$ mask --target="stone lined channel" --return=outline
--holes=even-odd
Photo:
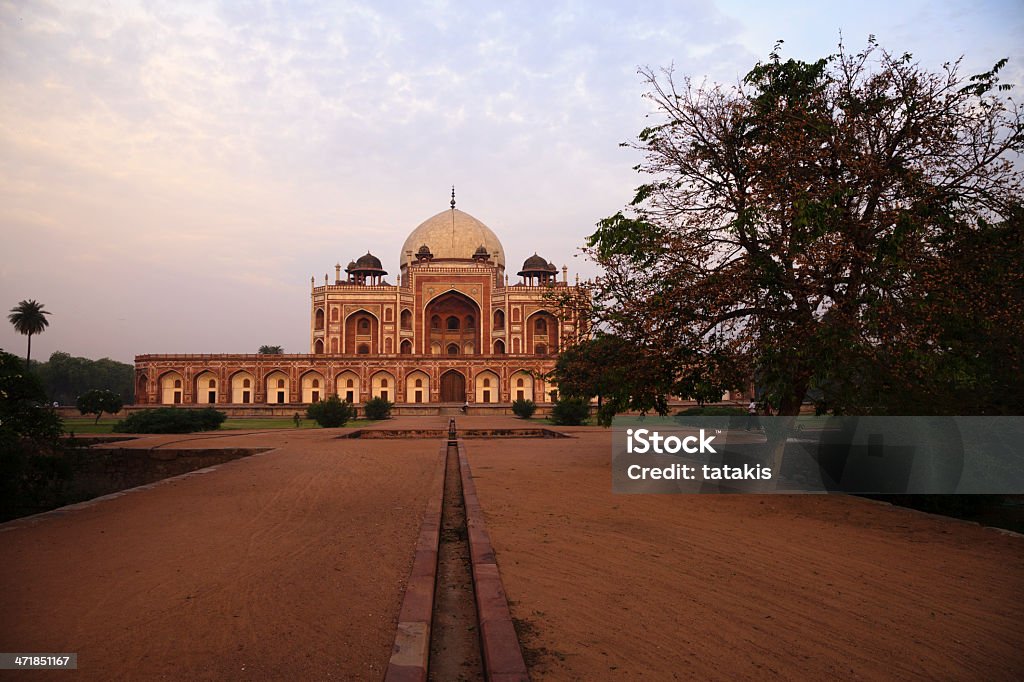
[[[449,445],[447,449],[445,481],[434,600],[434,611],[431,632],[428,679],[441,681],[456,680],[483,680],[484,676],[470,556],[466,518],[457,445]]]
[[[458,431],[458,437],[471,439],[478,438],[486,439],[503,438],[572,438],[573,436],[551,429],[539,428],[529,428],[507,429],[502,428],[490,429],[467,429]],[[360,429],[336,437],[342,439],[424,439],[445,438],[449,432],[439,429]]]

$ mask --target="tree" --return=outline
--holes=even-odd
[[[22,300],[16,307],[12,308],[8,317],[17,332],[27,336],[28,341],[26,359],[26,364],[30,367],[31,343],[31,336],[42,333],[49,324],[46,316],[52,314],[44,310],[43,305],[34,300]]]
[[[66,458],[62,457],[60,441],[62,426],[60,418],[45,403],[45,395],[37,377],[27,371],[21,359],[0,350],[0,427],[0,521],[38,511],[48,493],[71,475]]]
[[[267,355],[279,355],[284,353],[282,346],[278,345],[261,345],[258,350],[258,354]]]
[[[111,391],[102,389],[94,389],[86,392],[79,396],[76,402],[76,406],[80,413],[84,415],[89,414],[96,414],[95,424],[97,422],[104,412],[112,414],[121,410],[123,406],[123,402],[120,396]]]
[[[327,399],[311,404],[307,409],[307,416],[316,421],[323,428],[335,428],[344,426],[349,420],[354,418],[356,410],[349,402],[341,400],[337,395],[331,395]]]
[[[598,423],[608,427],[615,414],[630,409],[643,412],[654,411],[664,416],[668,410],[667,395],[674,393],[675,374],[674,367],[665,363],[662,356],[648,348],[641,342],[627,340],[619,336],[599,333],[592,338],[580,342],[561,353],[549,378],[565,396],[588,401],[595,396],[598,401]]]
[[[871,355],[851,355],[845,364],[841,382],[821,386],[817,409],[822,412],[858,412],[869,404],[871,411],[888,414],[1024,414],[1024,321],[1024,213],[1019,211],[1006,222],[959,234],[940,245],[926,268],[921,268],[909,284],[913,304],[905,310],[882,312],[899,315],[906,330],[900,338],[879,340]]]
[[[941,279],[929,272],[953,243],[984,243],[991,228],[1014,214],[1022,189],[1022,174],[1013,164],[1024,147],[1024,119],[997,79],[1005,59],[985,73],[964,79],[956,62],[930,73],[905,54],[892,54],[870,39],[864,51],[850,55],[841,44],[837,53],[812,63],[781,59],[778,48],[734,87],[677,83],[672,72],[643,71],[660,122],[642,131],[633,146],[646,156],[636,169],[651,179],[638,188],[629,209],[602,221],[588,241],[589,252],[605,269],[596,290],[596,320],[611,332],[657,355],[677,375],[690,369],[724,384],[737,385],[756,375],[764,395],[784,415],[797,415],[809,388],[826,389],[833,396],[849,396],[846,411],[873,412],[876,400],[856,384],[896,363],[892,377],[912,376],[950,360],[933,338],[936,326],[914,318],[937,313],[954,288],[981,291],[978,271],[960,271],[956,279]],[[900,347],[922,350],[930,359],[922,364]],[[1009,315],[986,320],[1002,330],[1008,329]]]
[[[120,396],[124,403],[132,402],[134,387],[134,366],[106,358],[98,360],[72,356],[66,352],[56,351],[50,355],[49,361],[34,366],[34,372],[40,379],[50,400],[70,405],[75,404],[78,396],[92,389],[106,389]]]

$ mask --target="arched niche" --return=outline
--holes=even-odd
[[[436,342],[446,355],[451,344],[455,344],[461,355],[467,347],[474,349],[471,354],[479,354],[480,344],[480,334],[478,322],[480,318],[480,307],[474,300],[460,292],[448,291],[436,297],[426,304],[424,319],[429,320],[430,324],[425,337],[424,348],[432,348]]]

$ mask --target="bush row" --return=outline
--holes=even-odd
[[[213,408],[190,409],[168,407],[137,411],[115,424],[113,431],[121,433],[185,433],[218,429],[226,418],[226,414]]]

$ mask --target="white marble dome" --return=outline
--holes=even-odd
[[[452,208],[439,213],[427,219],[411,232],[405,241],[400,254],[400,263],[403,268],[412,260],[423,245],[428,247],[435,261],[445,259],[471,259],[481,245],[485,247],[493,261],[504,269],[505,263],[505,254],[500,241],[492,230],[476,218],[460,210]]]

